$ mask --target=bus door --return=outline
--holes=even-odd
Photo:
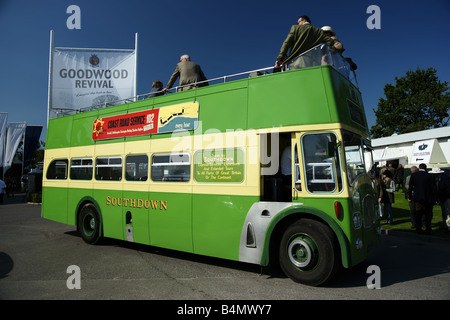
[[[300,171],[298,146],[299,134],[294,133],[281,133],[274,137],[269,134],[265,136],[261,135],[261,170],[264,186],[262,200],[265,201],[290,202],[298,198],[302,193],[302,181],[300,175]],[[279,158],[279,162],[274,160],[275,153]],[[269,140],[276,141],[276,143],[268,142]],[[271,170],[275,167],[275,171]]]

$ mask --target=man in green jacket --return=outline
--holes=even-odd
[[[281,65],[285,65],[293,60],[297,56],[321,43],[325,43],[330,46],[334,44],[334,40],[329,37],[320,29],[311,25],[310,17],[302,16],[298,20],[297,25],[293,25],[281,48],[280,52],[276,60],[275,67],[280,67]],[[290,48],[289,57],[287,54]]]
[[[200,66],[197,64],[191,61],[189,55],[184,55],[180,57],[180,61],[177,66],[174,72],[170,78],[165,89],[162,90],[162,92],[168,91],[176,81],[179,76],[180,79],[179,83],[181,87],[182,85],[181,91],[185,91],[197,87],[196,83],[207,80]],[[199,86],[204,86],[208,83],[202,83],[198,85]]]

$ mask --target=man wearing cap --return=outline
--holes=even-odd
[[[333,31],[331,27],[332,26],[323,26],[321,29],[324,31],[325,35],[329,36],[330,38],[334,40],[333,48],[337,53],[342,54],[345,50],[342,43],[336,38],[336,32]]]
[[[297,25],[293,25],[288,35],[283,43],[275,63],[275,67],[277,68],[289,62],[302,53],[314,47],[319,44],[324,43],[330,46],[335,42],[320,29],[311,25],[311,20],[306,16],[301,16],[298,20]]]

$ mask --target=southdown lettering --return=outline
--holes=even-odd
[[[158,200],[145,200],[137,198],[127,198],[107,196],[106,199],[106,205],[117,206],[129,207],[151,209],[155,210],[159,209],[160,210],[167,210],[168,201]]]

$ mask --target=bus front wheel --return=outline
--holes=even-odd
[[[314,286],[321,285],[333,277],[338,267],[339,262],[338,249],[335,237],[330,228],[317,221],[309,219],[300,219],[286,229],[281,239],[279,254],[280,264],[281,268],[286,275],[296,282]]]
[[[101,223],[100,218],[98,212],[96,208],[93,204],[85,204],[82,208],[79,214],[78,219],[78,230],[82,238],[86,243],[90,244],[94,244],[98,243],[101,238]]]

